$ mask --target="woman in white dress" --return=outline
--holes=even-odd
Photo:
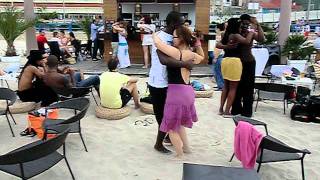
[[[130,61],[129,52],[128,44],[126,39],[127,35],[127,32],[124,24],[122,23],[120,23],[119,26],[120,27],[118,35],[119,35],[119,39],[118,52],[117,57],[118,55],[119,64],[119,68],[126,68],[130,66],[131,65]]]
[[[153,32],[155,32],[156,26],[153,24],[152,23],[151,18],[148,16],[147,16],[143,18],[138,22],[138,25],[136,26],[142,30],[139,32],[143,33],[142,44],[144,55],[144,64],[143,68],[148,68],[149,66],[150,58],[149,54],[151,50],[153,44],[152,33]]]

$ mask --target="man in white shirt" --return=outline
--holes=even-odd
[[[182,67],[190,69],[192,68],[192,61],[187,62],[183,61],[178,61],[174,59],[170,58],[159,51],[157,49],[153,44],[152,48],[151,61],[151,65],[148,82],[149,86],[150,93],[152,100],[153,108],[158,124],[158,132],[156,144],[153,146],[156,150],[162,153],[172,153],[163,146],[163,141],[166,135],[166,133],[159,130],[162,121],[165,102],[166,99],[168,82],[167,77],[167,70],[165,65],[169,65],[171,67]],[[176,27],[183,25],[183,19],[180,13],[172,11],[168,15],[166,19],[167,26],[164,30],[157,33],[157,34],[160,39],[168,44],[173,44],[173,32]]]
[[[95,20],[93,20],[93,21],[90,28],[91,30],[91,36],[90,38],[94,45],[93,49],[92,58],[93,61],[97,61],[97,57],[98,45],[98,40],[97,36],[98,30],[98,22]]]

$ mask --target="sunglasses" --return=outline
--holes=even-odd
[[[173,36],[173,39],[178,38],[180,37],[177,36]]]

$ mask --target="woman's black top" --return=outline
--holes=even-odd
[[[186,84],[182,76],[181,72],[181,68],[171,67],[167,66],[168,83],[171,84]],[[182,59],[182,53],[180,50],[180,62]]]
[[[117,31],[115,34],[112,30],[112,42],[119,42],[119,39]]]

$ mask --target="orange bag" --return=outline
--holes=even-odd
[[[43,139],[44,135],[43,123],[45,118],[44,116],[37,116],[29,114],[28,115],[29,131],[32,127],[36,133],[39,139]],[[58,117],[58,109],[53,109],[51,110],[53,111],[48,113],[48,118],[53,119],[57,119]],[[54,134],[48,134],[48,138],[51,138],[55,136]]]

